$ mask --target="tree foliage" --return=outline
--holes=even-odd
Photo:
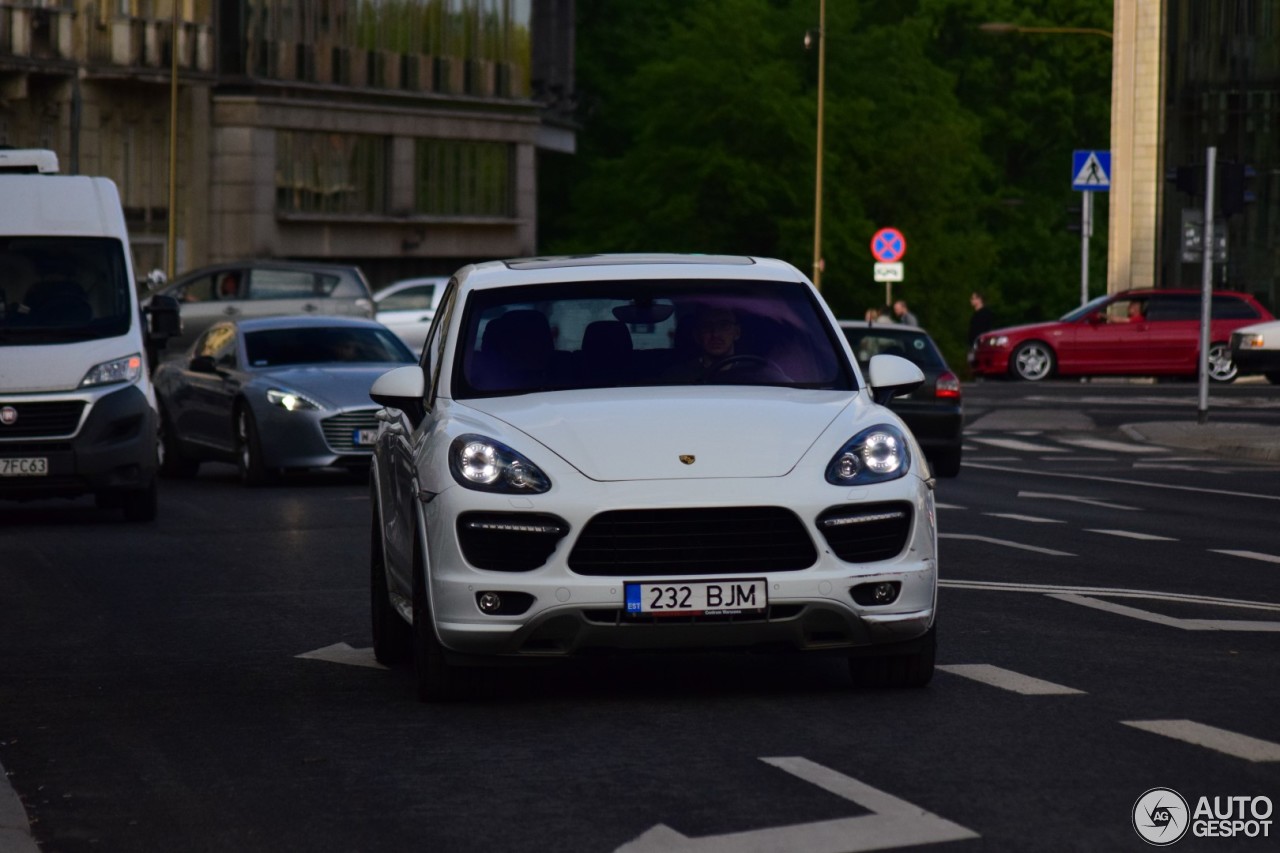
[[[1080,200],[1069,188],[1072,149],[1109,147],[1110,43],[1105,37],[1057,34],[992,36],[977,28],[983,21],[1009,21],[1025,26],[1110,28],[1111,0],[827,0],[822,224],[823,294],[839,316],[861,316],[866,307],[885,302],[885,285],[873,282],[869,240],[877,228],[892,225],[907,235],[906,279],[892,294],[906,299],[955,364],[962,364],[971,290],[982,290],[999,318],[1011,322],[1057,316],[1079,301],[1079,240],[1066,231],[1066,206]],[[579,154],[543,169],[542,249],[549,252],[668,251],[757,254],[784,258],[808,273],[812,268],[816,174],[817,51],[803,49],[804,34],[818,27],[818,0],[578,0],[577,70],[582,109]],[[1100,216],[1095,232],[1094,293],[1104,289],[1105,218]]]

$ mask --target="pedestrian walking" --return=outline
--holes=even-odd
[[[979,336],[994,328],[994,319],[990,310],[985,305],[985,301],[981,292],[975,291],[971,293],[970,302],[973,309],[969,325],[969,343],[971,348],[975,346]]]

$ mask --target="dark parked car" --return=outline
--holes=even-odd
[[[268,260],[244,260],[205,267],[187,272],[156,291],[175,297],[179,303],[183,329],[180,336],[170,341],[163,358],[172,358],[184,352],[198,336],[216,322],[241,317],[314,314],[374,318],[374,303],[369,285],[359,266],[318,263]]]
[[[872,355],[890,354],[908,358],[924,372],[924,383],[909,394],[892,399],[888,404],[910,428],[928,457],[934,474],[941,477],[957,477],[961,467],[963,414],[960,380],[950,369],[937,346],[925,330],[913,326],[857,321],[841,321],[840,325],[865,376]]]
[[[166,476],[194,476],[203,460],[237,463],[244,483],[252,485],[270,481],[282,469],[333,467],[361,470],[367,468],[378,425],[367,389],[380,374],[416,360],[401,340],[386,327],[372,320],[331,317],[271,317],[219,322],[210,327],[182,357],[159,365],[154,377],[161,417],[161,470]]]
[[[1038,381],[1054,376],[1180,376],[1192,378],[1198,376],[1201,305],[1202,294],[1198,290],[1148,289],[1124,291],[1098,298],[1061,316],[1060,320],[992,330],[978,337],[973,353],[973,367],[975,374]],[[1249,294],[1216,290],[1212,295],[1208,368],[1209,379],[1219,382],[1232,382],[1238,374],[1229,343],[1233,330],[1271,318],[1271,313]]]

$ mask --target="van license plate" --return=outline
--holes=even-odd
[[[0,476],[18,477],[23,476],[46,476],[48,472],[48,458],[33,457],[35,458],[0,458]]]
[[[737,579],[710,581],[674,580],[640,582],[629,582],[625,584],[626,613],[630,615],[671,616],[727,615],[762,612],[767,608],[767,582],[763,579]]]

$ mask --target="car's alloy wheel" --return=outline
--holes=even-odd
[[[853,686],[864,688],[920,688],[928,685],[934,673],[936,653],[936,623],[924,637],[922,649],[911,654],[873,657],[851,657],[848,662]]]
[[[241,479],[244,484],[253,486],[265,484],[272,479],[271,473],[264,464],[259,434],[253,415],[246,405],[239,409],[236,417],[237,433],[237,461]]]
[[[414,541],[414,561],[412,646],[418,698],[423,702],[445,701],[456,698],[460,692],[459,671],[445,659],[444,650],[436,635],[427,593],[424,562],[421,553],[422,542]]]
[[[375,509],[372,520],[370,547],[371,607],[372,629],[375,657],[378,662],[389,666],[404,662],[411,656],[413,649],[412,629],[391,605],[385,564],[380,517]]]
[[[1052,375],[1055,363],[1055,357],[1050,347],[1038,341],[1030,341],[1022,344],[1015,349],[1010,360],[1010,369],[1014,376],[1025,381],[1040,381]]]
[[[1238,369],[1232,358],[1229,344],[1219,342],[1211,345],[1208,354],[1208,374],[1210,379],[1216,382],[1225,383],[1233,382],[1238,374]]]

